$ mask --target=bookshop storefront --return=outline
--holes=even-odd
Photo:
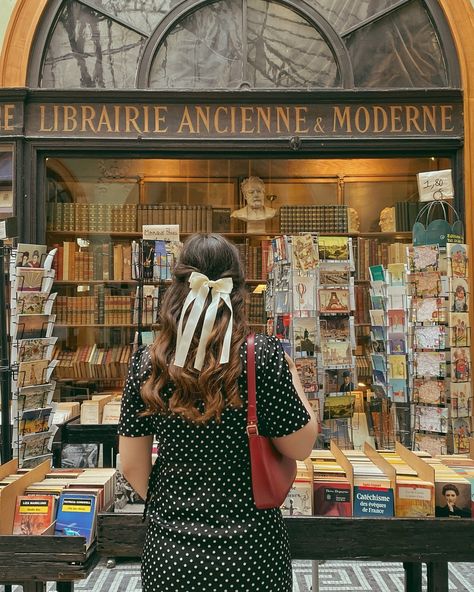
[[[131,240],[140,238],[142,224],[177,223],[183,235],[197,231],[226,232],[238,243],[246,260],[248,284],[254,288],[266,280],[261,255],[261,240],[274,234],[316,231],[351,235],[356,252],[354,325],[357,339],[358,378],[369,372],[366,350],[370,324],[367,300],[368,265],[399,259],[416,217],[417,172],[452,169],[455,207],[465,222],[468,244],[472,242],[470,195],[473,183],[470,168],[472,112],[467,61],[470,38],[461,39],[470,4],[463,0],[453,9],[446,0],[390,0],[374,3],[325,2],[238,0],[216,1],[189,0],[165,9],[159,1],[149,0],[137,10],[132,2],[96,0],[44,0],[34,8],[19,0],[6,36],[0,69],[4,89],[0,90],[0,147],[13,162],[10,193],[19,222],[20,241],[56,245],[62,252],[62,267],[58,270],[57,334],[64,352],[93,343],[114,347],[130,342],[135,323],[129,300],[115,317],[93,316],[94,302],[105,297],[134,297],[128,252]],[[265,186],[266,206],[277,213],[255,234],[230,213],[245,206],[240,183],[249,176],[261,177]],[[303,207],[333,206],[347,209],[345,222],[338,227],[336,219],[313,219]],[[251,320],[256,326],[265,324],[264,306],[256,301]],[[85,310],[74,315],[63,298],[80,298]],[[88,258],[101,252],[102,265],[91,274]],[[58,378],[73,378],[58,367]]]

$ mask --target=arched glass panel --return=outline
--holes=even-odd
[[[180,0],[93,0],[93,4],[103,11],[119,18],[125,22],[149,35],[151,35],[154,30],[164,17]]]
[[[254,88],[317,88],[336,87],[340,84],[336,62],[330,49],[314,26],[294,11],[280,4],[263,0],[248,0],[247,14],[248,78]]]
[[[170,33],[160,47],[151,69],[150,88],[186,88],[190,89],[235,88],[242,82],[243,71],[242,40],[242,3],[238,0],[223,0],[206,6],[186,16]]]
[[[159,49],[152,65],[149,84],[151,88],[185,88],[194,89],[237,88],[242,84],[255,88],[295,88],[334,87],[340,84],[337,66],[332,52],[317,30],[299,14],[283,5],[263,0],[248,0],[247,4],[239,0],[223,0],[206,6],[187,16],[169,33]]]
[[[400,0],[359,0],[355,1],[341,0],[312,0],[311,5],[323,15],[340,35],[352,27],[399,3]]]
[[[443,87],[448,85],[446,68],[437,36],[425,8],[418,2],[411,2],[383,18],[365,26],[345,37],[353,66],[355,85],[361,88],[412,88]]]
[[[138,59],[143,48],[146,38],[127,28],[122,26],[105,16],[78,3],[66,2],[53,33],[43,65],[40,86],[48,88],[130,88],[134,87]]]

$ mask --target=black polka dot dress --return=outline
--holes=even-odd
[[[177,416],[137,416],[144,407],[140,394],[141,383],[148,376],[150,360],[147,349],[134,355],[124,390],[119,430],[121,436],[137,437],[155,434],[160,450],[150,480],[151,497],[148,507],[149,524],[142,559],[142,584],[144,592],[292,592],[292,576],[287,534],[279,509],[257,510],[252,499],[248,442],[246,431],[246,344],[241,351],[243,371],[239,381],[240,392],[245,404],[242,409],[225,409],[220,424],[213,421],[203,426],[188,422]],[[310,419],[293,386],[292,379],[281,345],[276,338],[257,335],[255,340],[257,385],[257,405],[260,433],[270,437],[279,437],[295,432],[306,424]],[[169,387],[163,397],[169,397],[173,389]]]

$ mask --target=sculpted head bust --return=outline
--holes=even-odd
[[[396,232],[395,221],[395,207],[387,207],[382,210],[380,214],[379,225],[382,232]]]
[[[277,210],[271,207],[265,206],[265,185],[261,178],[254,176],[250,176],[242,181],[240,189],[247,205],[235,211],[230,216],[245,221],[260,220],[264,220],[272,218],[276,215]]]

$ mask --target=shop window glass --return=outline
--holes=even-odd
[[[425,8],[418,2],[412,2],[402,7],[397,11],[354,32],[345,38],[353,66],[355,85],[362,88],[385,88],[442,87],[448,84],[445,64],[438,39]]]
[[[156,27],[173,6],[177,5],[179,0],[93,0],[92,4],[99,9],[116,17],[129,24],[133,27],[149,35],[153,32]]]
[[[137,63],[146,38],[127,28],[118,24],[109,18],[80,4],[67,2],[64,6],[52,36],[43,65],[41,87],[66,88],[76,87],[89,88],[129,88],[134,86]]]
[[[356,2],[345,0],[315,0],[311,3],[333,27],[340,34],[381,12],[399,3],[400,0],[359,0]]]

